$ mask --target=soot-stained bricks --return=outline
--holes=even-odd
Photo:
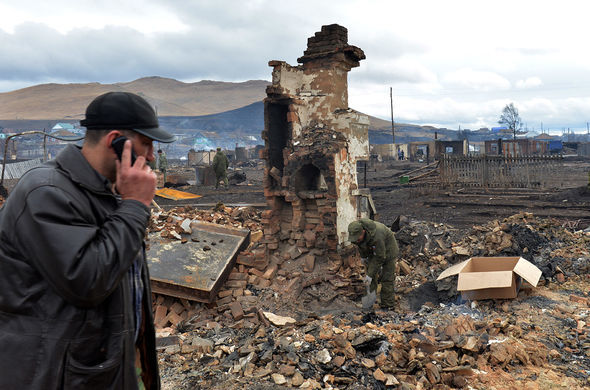
[[[367,196],[368,192],[359,191],[357,179],[357,161],[367,161],[369,155],[368,132],[368,116],[348,108],[347,73],[366,57],[360,48],[349,45],[346,28],[338,25],[328,25],[308,39],[308,47],[298,61],[301,65],[291,66],[282,61],[270,61],[269,65],[273,68],[272,85],[268,87],[265,102],[265,129],[263,133],[265,145],[261,155],[266,161],[264,180],[264,190],[270,209],[263,214],[264,237],[261,242],[269,252],[280,253],[279,259],[290,260],[307,253],[314,255],[317,263],[327,259],[338,259],[337,249],[347,238],[347,227],[350,222],[363,215],[358,197]]]

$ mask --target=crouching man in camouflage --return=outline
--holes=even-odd
[[[380,306],[385,309],[392,309],[395,305],[395,269],[396,259],[399,254],[398,245],[393,232],[389,228],[383,224],[366,218],[362,218],[352,222],[348,225],[349,241],[357,245],[362,257],[367,259],[366,264],[366,273],[369,278],[369,294],[376,294],[377,286],[381,282]]]

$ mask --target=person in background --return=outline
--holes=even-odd
[[[385,309],[392,309],[395,305],[395,270],[396,260],[399,254],[398,244],[393,232],[384,224],[366,218],[362,218],[358,220],[351,222],[348,227],[349,237],[350,242],[357,245],[362,258],[366,258],[366,274],[370,280],[368,280],[369,286],[369,293],[375,293],[377,289],[378,284],[381,284],[380,301],[380,306]]]
[[[216,178],[216,183],[215,188],[218,189],[219,183],[221,181],[223,181],[224,185],[227,190],[228,186],[227,170],[229,165],[229,161],[226,155],[222,151],[220,147],[217,147],[217,151],[214,157],[212,165],[215,172]]]
[[[167,170],[168,164],[166,154],[160,149],[157,151],[158,155],[158,169],[163,175],[163,179],[164,185],[167,181]]]
[[[125,92],[109,92],[94,99],[87,108],[85,118],[81,123],[87,130],[82,147],[70,144],[52,160],[28,171],[19,181],[0,211],[0,348],[0,389],[160,389],[160,382],[156,352],[149,273],[146,261],[144,240],[150,217],[150,205],[156,189],[156,176],[146,163],[154,159],[153,141],[172,142],[177,138],[160,128],[154,109],[140,96]],[[112,146],[114,140],[126,136],[120,159]],[[131,162],[132,150],[136,155],[135,163]]]

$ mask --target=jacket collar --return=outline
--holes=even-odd
[[[58,154],[55,160],[58,166],[70,176],[71,180],[86,188],[95,192],[103,193],[107,192],[112,194],[110,181],[100,174],[93,168],[82,154],[80,146],[69,144]]]

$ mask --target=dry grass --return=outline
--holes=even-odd
[[[4,93],[0,93],[0,120],[29,119],[81,119],[89,102],[98,95],[111,91],[126,91],[140,94],[156,107],[159,116],[195,116],[213,114],[239,108],[261,100],[266,96],[265,88],[269,83],[263,80],[255,80],[238,83],[203,81],[192,83],[185,83],[172,79],[157,77],[146,77],[127,83],[105,84],[96,83],[78,84],[44,84]]]

